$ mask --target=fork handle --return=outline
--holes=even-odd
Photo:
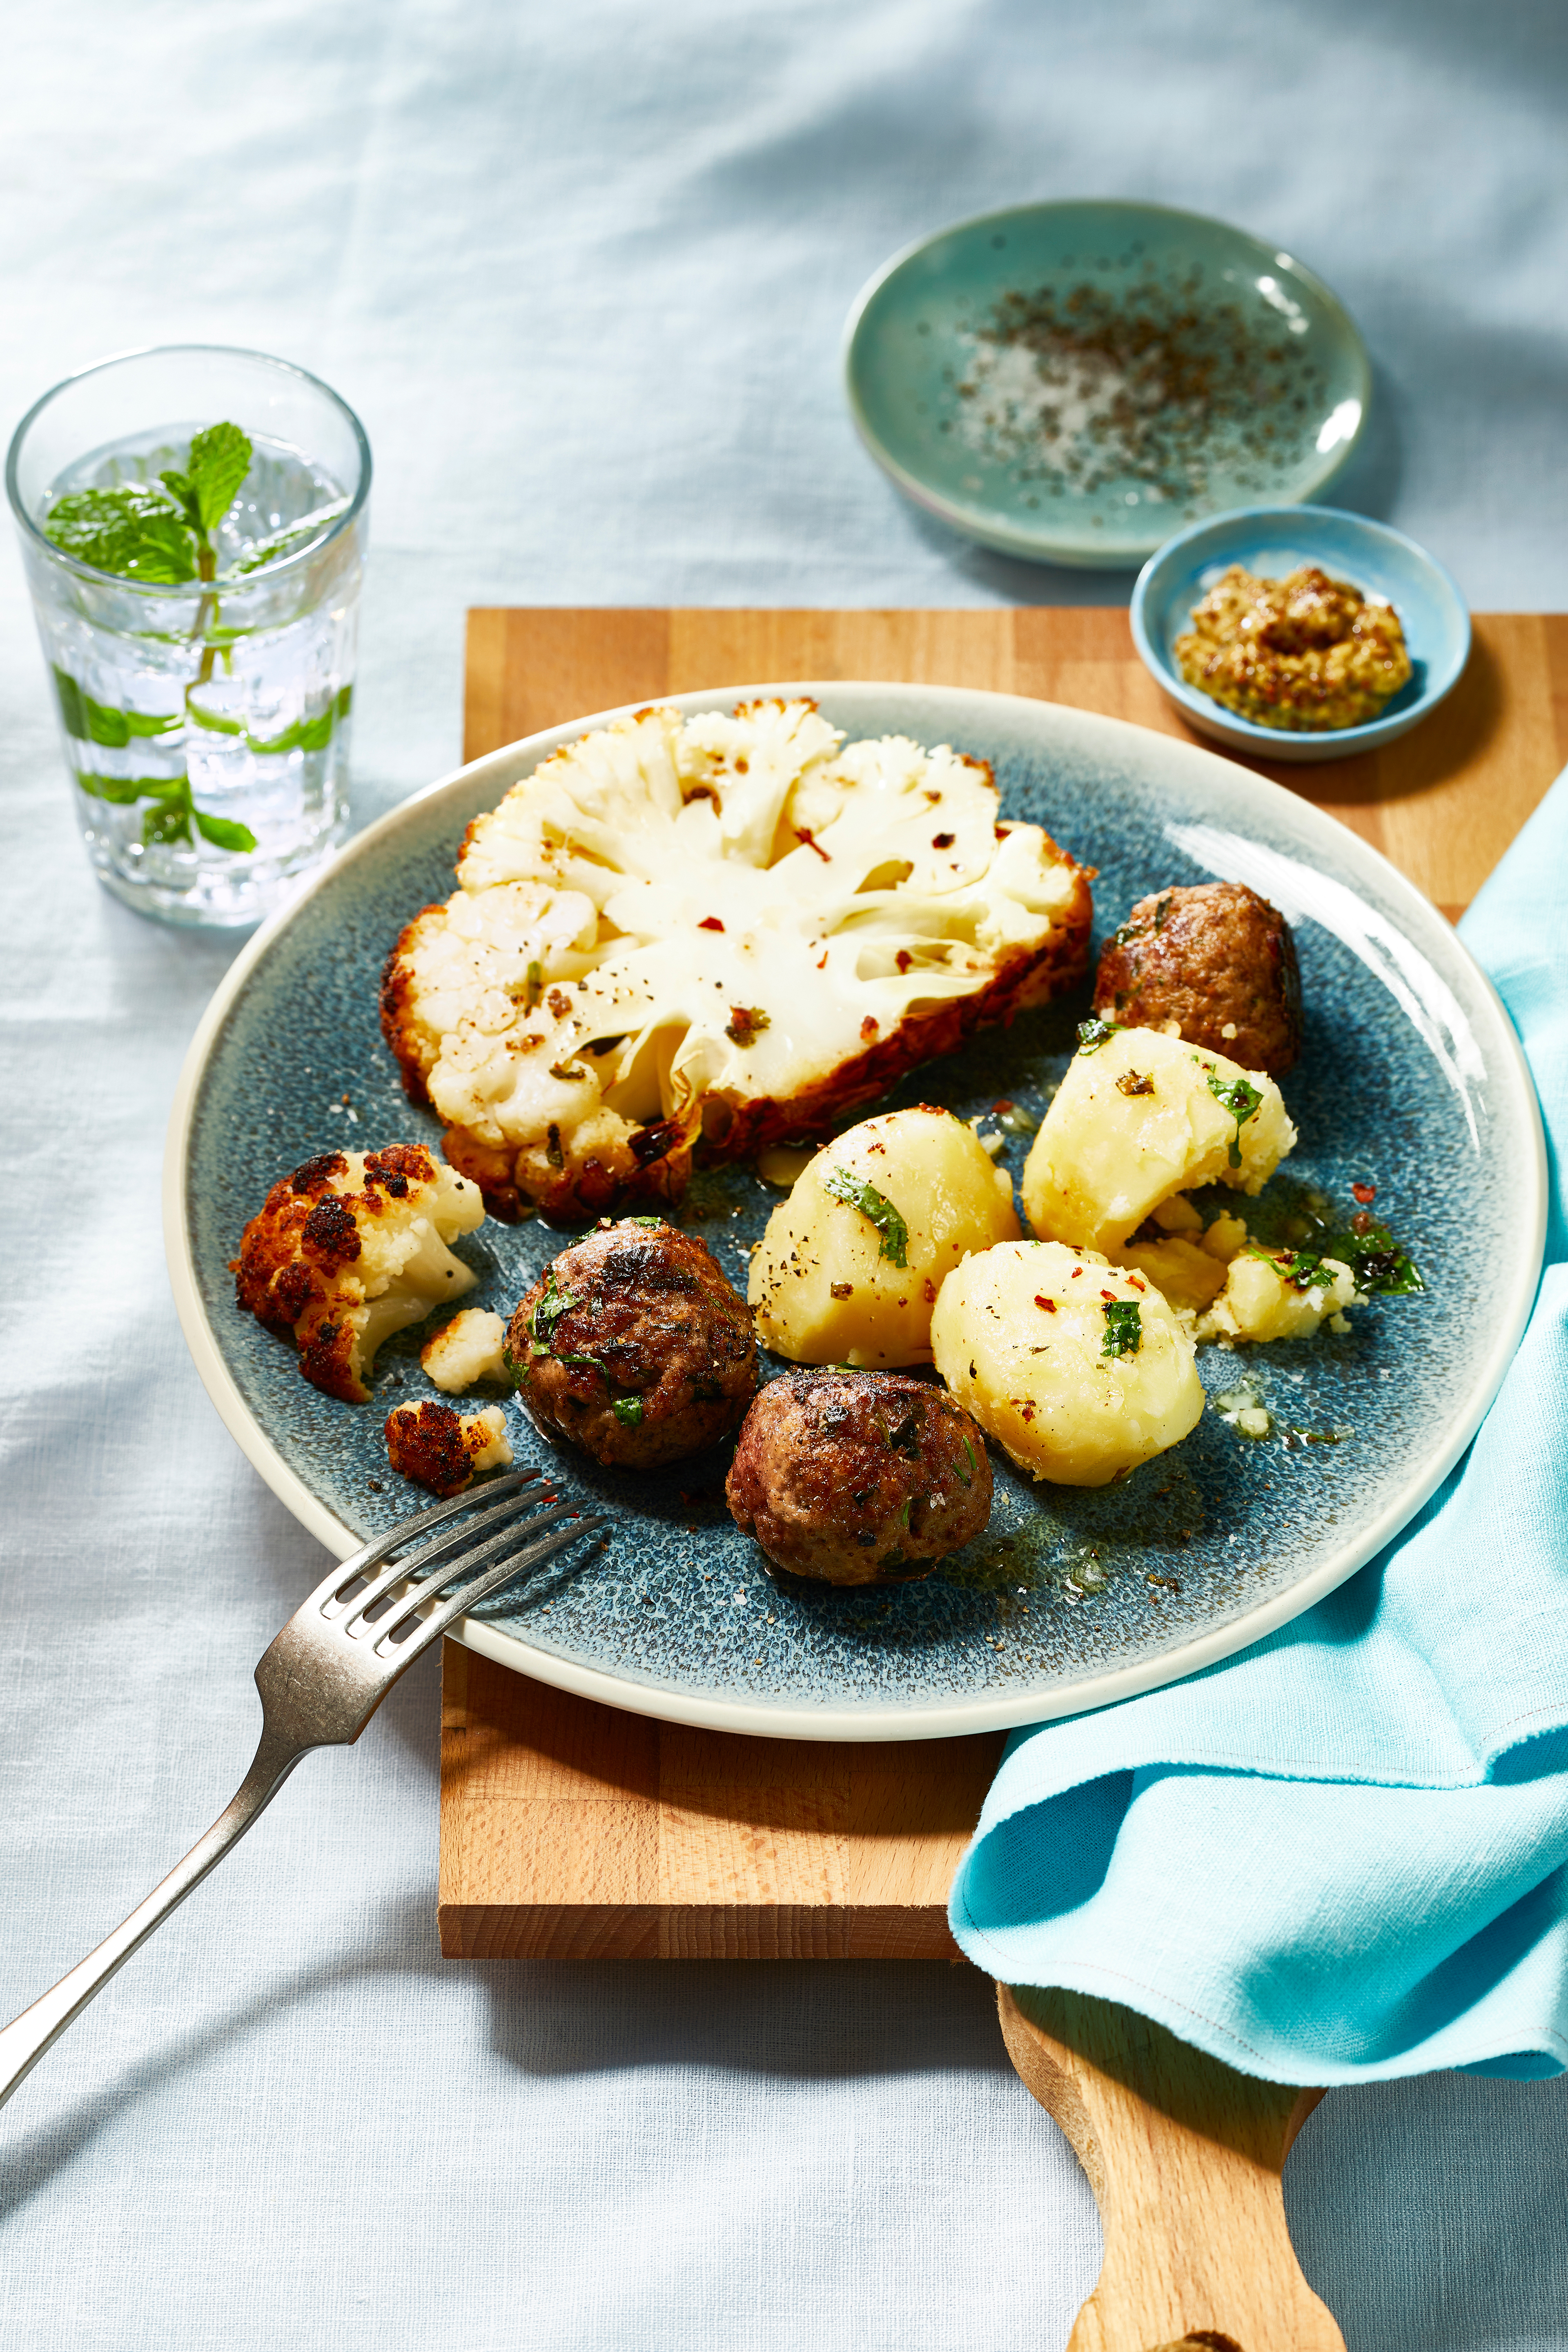
[[[241,1785],[225,1811],[176,1866],[107,1938],[0,2033],[0,2105],[4,2105],[42,2055],[119,1969],[250,1827],[308,1748],[264,1728],[256,1755]]]

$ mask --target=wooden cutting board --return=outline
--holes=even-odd
[[[447,1956],[958,1958],[946,1924],[946,1894],[1002,1748],[1001,1736],[899,1746],[842,1746],[752,1739],[659,1724],[567,1696],[447,1643],[444,1669],[439,1923]],[[603,709],[727,683],[862,678],[989,688],[1075,705],[1199,742],[1144,672],[1121,608],[903,611],[481,610],[468,614],[465,757]],[[1373,841],[1452,918],[1463,909],[1568,757],[1568,615],[1479,615],[1472,659],[1459,688],[1431,720],[1381,752],[1313,767],[1247,761]]]

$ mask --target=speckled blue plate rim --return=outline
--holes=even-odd
[[[1347,754],[1370,751],[1410,730],[1436,709],[1463,676],[1471,653],[1473,631],[1468,605],[1448,568],[1421,543],[1378,518],[1304,500],[1291,505],[1266,504],[1224,510],[1190,525],[1162,544],[1144,563],[1134,584],[1130,604],[1130,622],[1136,649],[1155,682],[1168,697],[1201,721],[1217,717],[1262,753],[1279,752],[1280,730],[1262,727],[1213,701],[1181,677],[1151,636],[1147,622],[1147,603],[1155,576],[1195,541],[1209,535],[1279,519],[1284,531],[1304,518],[1346,525],[1397,546],[1429,569],[1446,589],[1462,625],[1457,654],[1438,684],[1428,679],[1418,704],[1408,712],[1335,730],[1335,744]]]
[[[1500,1386],[1532,1307],[1543,1254],[1547,1197],[1544,1135],[1529,1067],[1496,990],[1429,904],[1376,850],[1283,788],[1208,751],[1095,713],[973,689],[907,687],[889,682],[791,681],[719,687],[667,697],[671,707],[689,712],[767,695],[808,695],[829,704],[903,695],[942,704],[960,736],[966,709],[978,730],[988,713],[1037,734],[1093,748],[1107,762],[1157,754],[1163,771],[1246,802],[1299,840],[1319,834],[1334,864],[1359,875],[1372,898],[1399,910],[1407,938],[1463,970],[1483,1017],[1491,1019],[1485,1066],[1506,1097],[1499,1108],[1521,1152],[1511,1171],[1506,1224],[1516,1244],[1500,1308],[1470,1365],[1465,1404],[1379,1512],[1360,1523],[1348,1541],[1329,1542],[1317,1567],[1292,1585],[1194,1640],[1068,1685],[889,1706],[784,1705],[730,1697],[622,1671],[611,1673],[534,1646],[490,1622],[465,1619],[455,1632],[471,1648],[548,1685],[655,1718],[763,1737],[868,1742],[971,1735],[1097,1708],[1183,1677],[1246,1647],[1308,1609],[1380,1550],[1433,1493],[1465,1451]],[[177,1085],[167,1130],[163,1192],[165,1249],[177,1312],[200,1379],[240,1449],[292,1515],[339,1559],[363,1540],[313,1494],[253,1414],[225,1357],[204,1302],[193,1249],[191,1147],[204,1079],[228,1021],[254,976],[304,908],[355,864],[373,859],[436,800],[498,796],[558,746],[643,707],[630,704],[573,721],[486,755],[427,786],[360,834],[301,893],[261,927],[226,975],[192,1040]]]
[[[1123,197],[1082,197],[1060,200],[1042,199],[967,216],[914,238],[880,266],[855,297],[841,338],[841,374],[851,419],[867,451],[906,497],[953,530],[995,551],[1035,562],[1056,562],[1068,568],[1126,572],[1139,561],[1137,555],[1095,546],[1094,541],[1048,530],[1002,528],[929,487],[889,450],[866,414],[856,377],[856,353],[865,318],[880,291],[900,271],[931,247],[946,239],[992,229],[1026,215],[1092,210],[1198,225],[1205,230],[1222,230],[1267,257],[1279,258],[1280,247],[1215,215]],[[1375,381],[1361,331],[1342,300],[1310,268],[1292,253],[1289,265],[1340,322],[1357,367],[1361,415],[1355,432],[1325,457],[1322,468],[1307,488],[1314,498],[1338,479],[1364,438],[1372,413]]]

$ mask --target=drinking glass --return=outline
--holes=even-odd
[[[340,397],[305,371],[251,351],[184,344],[133,352],[100,362],[47,392],[21,421],[10,446],[5,479],[56,701],[80,830],[99,880],[127,905],[177,925],[253,925],[330,856],[346,829],[348,754],[359,598],[366,543],[371,455],[362,425]],[[192,471],[192,440],[218,424],[238,426],[252,445],[248,467],[228,508],[203,536],[197,576],[172,581],[122,576],[54,543],[49,515],[70,494],[142,486],[157,513]],[[198,562],[195,541],[180,539],[181,562]]]

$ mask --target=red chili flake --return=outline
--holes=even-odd
[[[1103,1300],[1114,1301],[1117,1295],[1107,1289],[1102,1289],[1100,1295]]]
[[[714,916],[701,919],[697,928],[706,930],[721,933],[724,932],[725,927],[721,919]]]
[[[1351,1230],[1358,1235],[1363,1236],[1373,1228],[1375,1221],[1364,1209],[1355,1213],[1351,1221]]]
[[[811,849],[825,862],[831,862],[830,855],[816,842],[811,828],[795,827],[795,836],[800,843]]]
[[[1032,1401],[1024,1403],[1021,1409],[1021,1417],[1026,1423],[1032,1422],[1036,1412],[1036,1406]]]
[[[868,1014],[863,1019],[860,1028],[860,1034],[863,1039],[868,1039],[878,1034],[879,1031],[879,1021],[874,1016]]]
[[[1012,828],[998,824],[994,827],[994,835],[997,840],[1002,840],[1007,838]]]
[[[828,960],[828,954],[826,950],[818,961],[816,968],[820,971],[826,967]]]
[[[1012,1098],[1001,1098],[992,1104],[990,1108],[992,1116],[1005,1117],[1012,1113],[1016,1107]]]
[[[896,956],[896,967],[900,975],[907,973],[914,959],[909,950],[899,950]]]
[[[1055,1313],[1057,1309],[1057,1302],[1041,1295],[1036,1295],[1034,1301],[1037,1307],[1047,1312]]]
[[[560,988],[552,988],[545,1000],[550,1012],[558,1020],[566,1018],[573,1010],[570,999]]]
[[[933,837],[931,846],[936,849],[945,849],[954,845],[955,835],[952,833],[942,833]]]
[[[1373,1184],[1356,1182],[1351,1186],[1352,1196],[1357,1202],[1364,1206],[1368,1205],[1375,1199],[1377,1187]]]
[[[925,1302],[929,1304],[934,1304],[937,1295],[935,1286],[928,1276],[924,1281],[922,1293]]]
[[[1077,1266],[1073,1270],[1071,1278],[1076,1279],[1081,1276],[1083,1270],[1081,1266]]]

